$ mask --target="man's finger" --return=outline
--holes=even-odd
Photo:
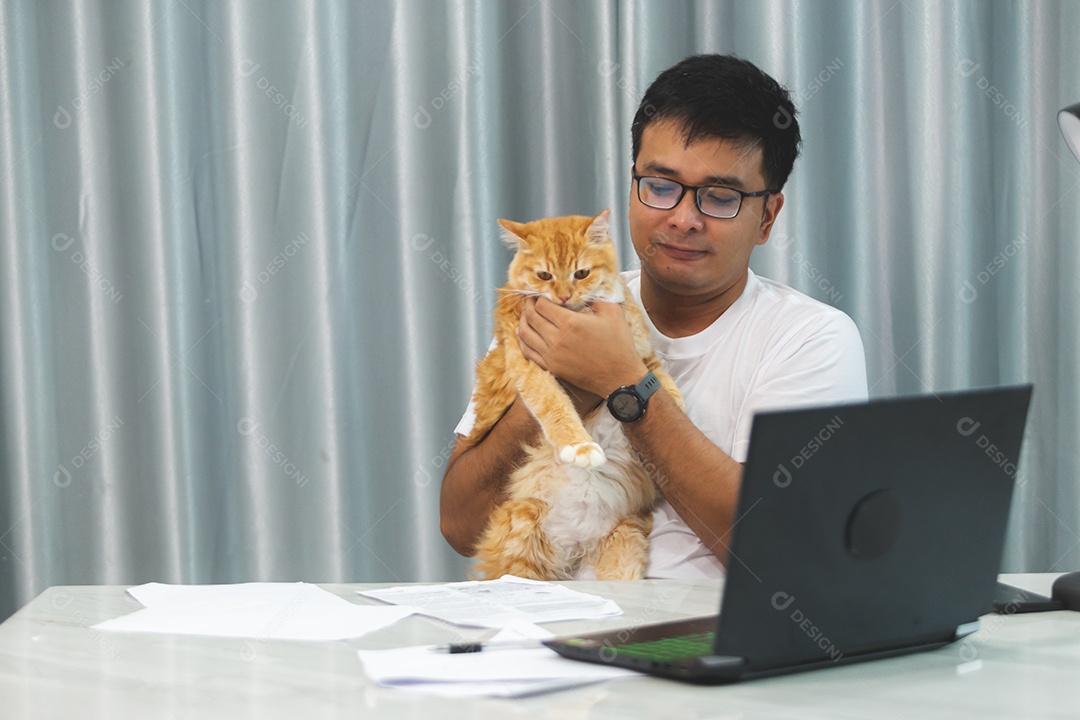
[[[546,346],[543,335],[541,331],[542,326],[547,325],[546,321],[534,312],[529,312],[527,308],[521,315],[519,322],[518,331],[519,335],[523,341],[527,343],[538,351],[544,350]]]
[[[543,354],[533,349],[522,336],[520,329],[517,334],[518,344],[522,354],[526,359],[538,365],[547,371],[547,368],[543,361]]]
[[[536,298],[527,298],[523,306],[520,318],[520,327],[536,327],[536,325],[542,318],[535,310]]]
[[[542,337],[529,322],[527,317],[523,314],[519,321],[519,325],[516,331],[519,341],[530,346],[535,346],[537,342],[542,341]]]
[[[554,325],[559,325],[560,318],[565,318],[567,313],[573,314],[574,312],[558,304],[553,302],[545,297],[541,296],[536,301],[534,307],[535,313]]]
[[[596,314],[605,317],[625,316],[623,308],[621,304],[608,302],[596,302],[591,305]]]

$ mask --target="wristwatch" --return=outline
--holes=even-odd
[[[611,414],[618,420],[625,423],[633,422],[641,418],[645,413],[647,402],[660,386],[659,381],[651,370],[640,382],[632,386],[622,386],[611,393],[607,400],[607,406]]]

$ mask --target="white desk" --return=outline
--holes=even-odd
[[[610,682],[521,700],[452,700],[422,697],[373,685],[363,674],[355,650],[443,642],[462,638],[459,629],[415,616],[381,632],[349,642],[325,643],[254,642],[224,639],[97,633],[89,625],[139,609],[120,587],[53,587],[0,625],[0,715],[4,718],[174,718],[178,720],[225,718],[439,718],[525,718],[532,720],[655,718],[910,718],[1007,717],[1072,718],[1080,714],[1080,613],[1060,612],[983,618],[983,630],[972,638],[932,652],[727,686],[701,687],[648,677]],[[614,598],[626,612],[613,620],[548,625],[556,633],[624,626],[716,612],[720,587],[718,582],[641,581],[567,583],[574,588]],[[1048,594],[1052,575],[1003,576],[1006,582]],[[360,604],[355,585],[326,585],[327,589]],[[465,631],[465,637],[482,637],[486,631]]]

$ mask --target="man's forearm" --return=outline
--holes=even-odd
[[[730,538],[742,474],[742,466],[705,436],[665,392],[659,391],[651,398],[645,415],[639,420],[624,426],[625,433],[664,497],[710,551],[723,563],[727,563]]]
[[[465,449],[460,438],[449,460],[442,484],[440,499],[441,531],[448,543],[461,555],[471,556],[492,512],[505,498],[504,493],[509,476],[521,463],[525,455],[523,445],[533,445],[540,435],[539,425],[519,397],[485,437],[474,446]]]

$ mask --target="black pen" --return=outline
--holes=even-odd
[[[504,649],[532,649],[542,647],[539,640],[522,640],[524,641],[486,642],[466,642],[452,643],[445,645],[435,646],[432,651],[453,654],[473,653],[485,651]]]

